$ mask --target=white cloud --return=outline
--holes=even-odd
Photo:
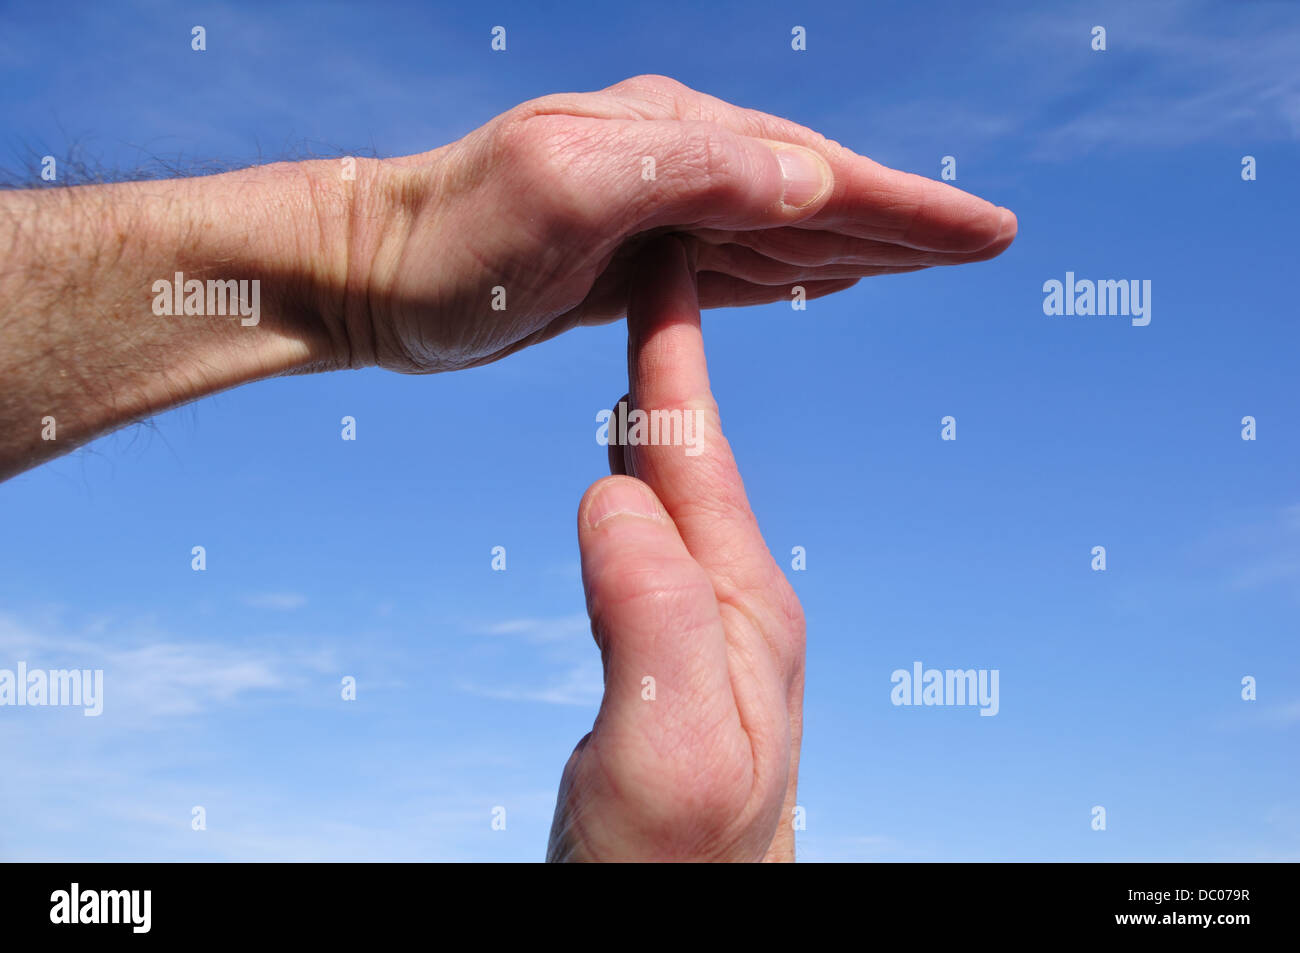
[[[68,634],[51,620],[39,624],[23,623],[11,615],[0,614],[0,665],[11,665],[21,660],[34,667],[104,670],[105,720],[115,724],[143,725],[158,717],[191,715],[242,701],[259,692],[291,693],[304,686],[307,674],[332,671],[330,652],[319,650],[307,652],[263,646],[253,647],[183,640],[145,630],[143,634],[123,630],[123,626],[94,622],[82,633]]]
[[[1124,154],[1139,150],[1179,149],[1195,143],[1228,142],[1240,145],[1242,155],[1263,143],[1300,140],[1300,20],[1264,5],[1233,4],[1231,17],[1215,6],[1198,2],[1132,3],[1096,3],[1076,15],[1053,4],[1000,17],[981,17],[965,48],[971,52],[960,63],[943,63],[981,81],[956,84],[945,95],[886,100],[869,90],[842,98],[821,114],[818,125],[868,129],[868,153],[881,158],[932,152],[944,144],[960,144],[965,155],[993,143],[1043,161],[1066,160],[1101,151]],[[1094,23],[1107,27],[1108,50],[1094,53],[1089,46]],[[922,58],[918,69],[941,67]]]
[[[598,705],[603,695],[603,677],[600,665],[595,661],[579,663],[557,676],[549,677],[535,685],[517,685],[506,687],[487,687],[471,683],[462,683],[462,691],[484,697],[504,700],[538,702],[557,705],[594,706]]]
[[[590,640],[590,631],[588,617],[584,612],[571,615],[551,618],[520,618],[502,621],[484,626],[478,630],[480,634],[502,636],[518,636],[530,642],[540,643],[565,642],[577,639]]]
[[[1222,553],[1234,567],[1230,583],[1232,589],[1245,590],[1265,588],[1279,585],[1290,586],[1300,595],[1300,507],[1294,504],[1282,508],[1275,516],[1266,522],[1239,527],[1234,536],[1234,552]]]
[[[1300,723],[1300,700],[1295,700],[1265,710],[1265,717],[1270,721],[1285,725]]]
[[[0,708],[0,748],[5,758],[0,780],[0,858],[10,860],[464,860],[475,859],[528,860],[540,857],[554,804],[554,791],[538,789],[518,769],[516,757],[485,750],[480,740],[343,733],[335,739],[330,728],[358,718],[389,718],[402,704],[385,710],[380,681],[365,679],[367,706],[341,710],[334,685],[339,668],[329,648],[298,648],[281,639],[187,640],[146,621],[100,617],[71,624],[58,615],[0,613],[0,668],[22,659],[35,666],[104,668],[106,709],[98,719],[69,710]],[[511,839],[490,831],[490,810],[498,803],[509,807]],[[203,833],[190,830],[192,806],[203,805],[210,825]],[[549,700],[559,701],[581,686],[559,678]],[[304,717],[319,727],[301,736]],[[506,768],[488,762],[504,756]]]
[[[598,651],[591,637],[589,620],[585,612],[549,618],[530,617],[510,619],[482,626],[476,630],[480,635],[515,638],[528,645],[536,657],[531,668],[539,673],[549,666],[551,674],[539,674],[534,682],[527,684],[487,685],[474,681],[461,682],[461,690],[474,695],[505,700],[541,702],[549,704],[591,706],[598,704],[603,694],[603,676]]]
[[[1232,17],[1217,16],[1214,7],[1196,2],[1113,6],[1091,12],[1108,30],[1108,51],[1087,57],[1086,100],[1078,97],[1081,73],[1058,75],[1064,82],[1034,83],[1044,96],[1043,119],[1046,127],[1036,151],[1042,156],[1061,157],[1098,149],[1167,148],[1227,139],[1250,143],[1300,138],[1300,71],[1296,67],[1300,38],[1300,23],[1293,18],[1278,19],[1267,10],[1235,5]],[[1080,42],[1079,21],[1053,10],[1023,20],[1017,35],[1021,40],[1054,46]]]
[[[303,594],[292,592],[272,592],[251,595],[243,599],[244,604],[253,608],[287,611],[297,609],[306,605],[308,600]]]

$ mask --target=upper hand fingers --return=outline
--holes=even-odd
[[[924,177],[890,169],[854,152],[797,123],[755,110],[738,107],[665,77],[639,75],[599,93],[618,102],[623,115],[712,121],[745,136],[788,142],[814,149],[829,162],[836,181],[830,197],[807,225],[844,231],[851,226],[862,237],[938,251],[969,252],[987,248],[1008,232],[1014,237],[1015,215],[967,192]]]
[[[845,263],[834,263],[822,265],[795,265],[773,259],[742,245],[734,244],[719,245],[701,244],[698,251],[698,265],[700,269],[728,274],[753,283],[771,285],[788,285],[810,281],[850,279],[912,271],[926,266],[881,266]]]
[[[1004,235],[987,248],[973,252],[942,252],[912,248],[907,246],[860,237],[847,232],[828,231],[795,226],[753,230],[734,230],[707,228],[691,229],[690,234],[701,242],[713,245],[742,245],[772,259],[794,265],[809,266],[836,264],[918,267],[960,264],[994,257],[1009,245],[1013,235]]]

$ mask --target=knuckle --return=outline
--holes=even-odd
[[[541,162],[545,160],[557,137],[557,126],[552,117],[524,112],[507,114],[497,130],[494,139],[494,154],[499,164],[504,165],[508,170],[521,172],[537,168]]]
[[[708,579],[693,561],[683,556],[672,560],[662,559],[639,566],[630,566],[613,561],[598,568],[588,580],[590,594],[588,607],[594,629],[605,633],[613,618],[634,618],[641,624],[651,627],[679,629],[704,624],[709,618],[701,609],[714,606],[714,591]]]
[[[612,89],[620,92],[637,93],[649,93],[657,98],[674,96],[683,92],[689,92],[689,87],[670,77],[659,74],[647,73],[630,77],[614,85]]]
[[[804,670],[806,649],[806,619],[799,600],[783,573],[777,572],[778,578],[776,600],[777,609],[783,630],[783,637],[779,639],[780,647],[780,660],[787,674],[793,677]]]
[[[499,163],[515,200],[524,200],[550,238],[561,239],[570,234],[605,225],[614,213],[610,202],[601,200],[600,171],[615,148],[600,123],[565,115],[524,113],[503,123],[496,136],[495,160]]]
[[[680,121],[658,126],[652,135],[644,139],[633,149],[623,148],[630,152],[645,152],[655,156],[657,175],[654,187],[637,189],[631,199],[631,214],[639,221],[667,208],[678,209],[702,201],[706,203],[724,202],[740,197],[744,192],[743,158],[731,133],[707,121]]]
[[[732,136],[724,130],[707,123],[687,123],[687,132],[673,157],[681,181],[694,193],[713,198],[723,199],[740,192],[742,178],[738,153]]]

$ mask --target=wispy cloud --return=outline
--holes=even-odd
[[[557,676],[544,677],[535,685],[516,685],[505,687],[489,687],[466,682],[461,685],[463,691],[483,697],[503,700],[537,702],[560,705],[593,706],[598,704],[603,694],[603,678],[600,665],[595,661],[576,664],[570,669]]]
[[[1265,710],[1264,717],[1269,721],[1277,724],[1290,725],[1300,723],[1300,700],[1293,700]]]
[[[307,604],[307,597],[297,592],[269,592],[256,594],[245,597],[243,601],[245,605],[254,608],[284,611],[289,611],[301,608]]]
[[[1243,146],[1300,137],[1300,71],[1296,67],[1300,38],[1300,22],[1265,6],[1233,5],[1231,17],[1202,2],[1170,2],[1154,4],[1104,6],[1089,13],[1108,30],[1108,50],[1085,59],[1089,66],[1085,84],[1067,74],[1068,85],[1035,81],[1043,96],[1037,154],[1041,157],[1072,157],[1090,151],[1180,147],[1194,143],[1231,140]],[[1044,10],[1022,21],[1020,38],[1049,46],[1083,42],[1092,25],[1054,10]],[[1081,84],[1088,95],[1078,95]]]
[[[1300,506],[1290,505],[1281,509],[1274,518],[1241,529],[1238,535],[1241,545],[1237,552],[1230,555],[1234,569],[1230,582],[1231,588],[1239,590],[1257,589],[1280,585],[1293,587],[1300,595]]]
[[[318,635],[306,649],[276,637],[189,640],[149,619],[123,620],[109,616],[71,621],[59,612],[0,613],[0,668],[22,659],[34,666],[104,668],[105,710],[100,719],[50,708],[0,708],[0,806],[0,858],[11,860],[311,860],[534,859],[544,843],[555,795],[522,778],[514,758],[490,765],[500,754],[473,737],[426,737],[364,730],[363,719],[388,718],[406,702],[390,698],[376,678],[363,677],[363,701],[345,707],[330,684],[340,671],[334,655],[351,653],[346,646],[320,647]],[[577,699],[583,689],[579,678],[539,681],[536,693],[553,704]],[[490,813],[495,804],[509,807],[510,831],[493,832]],[[418,652],[376,664],[377,673],[420,664]],[[199,804],[207,811],[207,830],[191,830],[191,808]],[[354,766],[355,776],[336,771],[339,762]],[[304,718],[317,729],[301,733]]]
[[[590,706],[598,703],[603,693],[603,676],[596,648],[590,637],[589,621],[585,612],[557,617],[545,618],[530,617],[510,619],[482,626],[477,631],[479,635],[518,639],[530,647],[536,657],[534,667],[540,673],[533,681],[505,685],[489,685],[473,680],[462,681],[460,688],[467,693],[494,699],[540,702],[549,704]]]
[[[1197,566],[1204,567],[1216,586],[1239,592],[1276,589],[1300,599],[1300,505],[1290,504],[1244,513],[1237,511],[1232,522],[1207,532],[1188,548],[1189,556]]]
[[[138,632],[129,627],[95,624],[79,632],[66,632],[51,623],[33,624],[0,613],[0,660],[56,668],[99,669],[104,670],[105,720],[114,724],[146,725],[157,718],[192,715],[245,700],[258,692],[293,692],[304,686],[307,673],[334,672],[331,654],[328,650],[301,651],[184,640],[158,633],[145,625]]]
[[[946,93],[889,102],[868,92],[843,103],[831,125],[852,126],[861,121],[870,131],[869,144],[883,155],[934,151],[936,140],[967,154],[994,143],[1041,161],[1071,160],[1087,154],[1182,148],[1196,143],[1231,142],[1245,153],[1263,143],[1300,140],[1300,20],[1273,5],[1233,4],[1227,17],[1221,5],[1175,0],[1161,3],[1100,3],[1077,9],[1054,4],[1001,17],[984,17],[963,49],[970,50],[961,72],[996,83],[997,95],[991,95],[985,83],[954,84]],[[1107,51],[1094,53],[1090,46],[1093,25],[1107,28]]]
[[[478,630],[480,634],[499,636],[516,636],[535,643],[547,643],[571,641],[576,638],[584,639],[589,637],[589,621],[585,612],[571,615],[551,618],[519,618],[501,621],[484,626]]]

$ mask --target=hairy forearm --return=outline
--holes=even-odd
[[[337,162],[280,163],[209,177],[0,193],[0,451],[0,480],[66,451],[121,425],[214,392],[260,378],[338,366],[349,362],[345,307],[354,183],[339,175]]]

